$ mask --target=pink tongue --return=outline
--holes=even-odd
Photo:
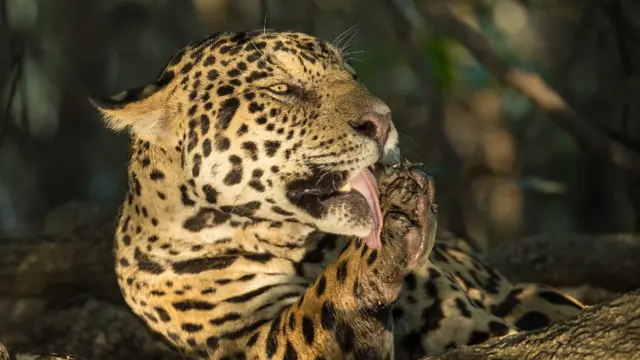
[[[352,189],[353,189],[361,193],[366,199],[373,215],[373,230],[364,239],[369,248],[376,249],[381,249],[381,228],[382,230],[381,212],[376,185],[376,181],[373,175],[370,171],[365,169],[354,178],[351,182]]]

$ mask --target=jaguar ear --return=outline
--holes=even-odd
[[[159,82],[128,90],[115,95],[109,98],[97,99],[99,98],[91,98],[90,101],[100,112],[107,126],[114,131],[118,131],[127,130],[136,135],[140,138],[151,141],[158,138],[166,128],[168,121],[168,103],[169,93],[166,86],[162,86]]]

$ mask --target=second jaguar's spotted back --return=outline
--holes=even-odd
[[[261,32],[221,33],[184,47],[172,58],[155,82],[94,103],[112,129],[129,131],[131,138],[128,192],[124,201],[116,235],[117,277],[125,299],[134,312],[187,356],[206,359],[386,359],[412,359],[524,329],[537,328],[578,313],[583,305],[552,289],[537,285],[513,285],[483,261],[443,239],[432,243],[436,222],[433,212],[433,183],[416,169],[399,169],[400,174],[383,177],[380,196],[372,171],[398,161],[397,134],[387,105],[364,88],[337,48],[322,40],[299,32]]]

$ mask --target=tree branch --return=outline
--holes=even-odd
[[[80,295],[107,300],[113,303],[122,303],[123,301],[115,279],[112,235],[116,228],[112,220],[90,229],[86,228],[75,229],[71,234],[43,235],[30,238],[0,238],[0,245],[0,282],[0,297],[38,297],[54,299],[66,299]]]
[[[585,359],[632,360],[640,359],[640,290],[618,297],[609,302],[588,308],[575,318],[554,324],[540,331],[524,332],[502,338],[494,339],[476,346],[457,348],[438,356],[428,357],[421,360],[544,360],[551,359],[580,360]]]
[[[4,345],[0,342],[0,360],[11,360],[15,359],[20,360],[80,360],[79,358],[71,357],[73,356],[50,354],[42,354],[19,352],[10,354]]]
[[[7,334],[0,337],[12,360],[71,360],[124,359],[147,360],[179,360],[185,357],[165,343],[161,335],[154,333],[127,307],[90,299],[85,302],[74,303],[70,306],[61,306],[49,305],[47,312],[31,320],[28,324],[16,323],[12,329],[3,331]],[[0,350],[0,360],[4,360],[1,348]]]
[[[640,288],[640,278],[628,274],[640,274],[640,235],[623,234],[597,235],[542,235],[520,239],[488,249],[484,256],[487,261],[512,280],[522,282],[536,282],[558,287],[575,287],[587,285],[617,292],[627,292]]]
[[[539,75],[519,69],[513,68],[495,54],[485,36],[469,26],[455,16],[449,7],[449,0],[418,0],[418,7],[425,18],[448,36],[456,40],[474,55],[478,62],[484,66],[490,74],[503,84],[521,92],[547,113],[556,124],[573,136],[582,147],[593,154],[606,159],[635,177],[640,177],[640,155],[630,150],[620,143],[609,138],[598,128],[593,124],[583,119],[567,104],[565,100],[544,81]]]

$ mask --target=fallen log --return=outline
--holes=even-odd
[[[493,340],[471,347],[460,347],[438,356],[427,357],[420,360],[545,360],[550,359],[578,360],[587,359],[632,360],[640,359],[640,290],[619,296],[608,302],[589,307],[577,317],[557,323],[538,331],[521,333]],[[34,327],[36,335],[32,337],[33,345],[24,344],[23,348],[39,348],[46,352],[23,351],[10,353],[0,344],[0,360],[66,360],[101,359],[176,360],[182,357],[153,339],[143,325],[126,308],[90,300],[85,305],[58,312]],[[75,356],[46,354],[54,350],[72,354]]]
[[[542,235],[520,239],[488,249],[484,256],[488,263],[495,267],[513,281],[524,282],[536,282],[558,287],[579,287],[585,285],[620,293],[640,288],[640,277],[634,275],[640,274],[640,235],[626,234],[591,235]]]
[[[128,359],[145,360],[178,360],[184,358],[166,344],[160,336],[154,335],[125,305],[116,305],[106,302],[91,299],[64,307],[50,306],[47,312],[31,323],[14,330],[24,332],[21,336],[13,336],[19,341],[10,341],[11,336],[0,336],[6,347],[3,351],[12,355],[6,359],[17,360],[120,360]],[[0,360],[4,360],[3,355],[0,349]]]
[[[46,354],[41,354],[25,352],[17,352],[10,355],[8,351],[4,345],[0,342],[0,360],[63,360],[82,360],[82,359],[66,355]]]
[[[545,360],[550,359],[577,360],[589,359],[630,360],[640,359],[640,289],[604,303],[587,308],[577,317],[554,324],[547,328],[533,332],[525,332],[493,340],[474,346],[457,348],[441,355],[424,358],[420,360]]]
[[[10,298],[17,297],[30,297],[63,299],[79,295],[94,297],[116,303],[122,303],[122,298],[115,279],[112,235],[116,226],[112,222],[105,222],[98,227],[77,229],[68,234],[44,235],[27,238],[0,238],[0,297]]]

